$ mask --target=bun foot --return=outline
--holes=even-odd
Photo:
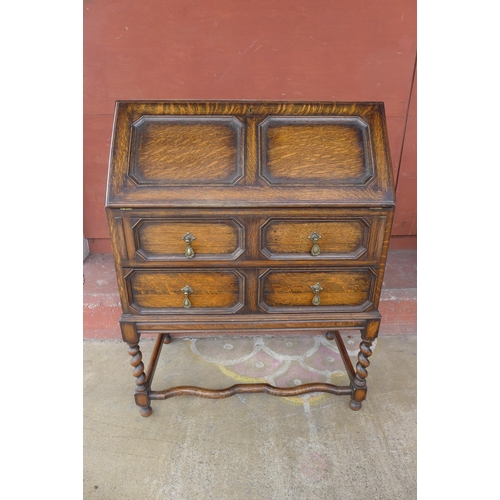
[[[148,407],[139,407],[139,409],[141,416],[146,417],[150,416],[152,414],[152,410],[151,406],[146,406]]]
[[[172,340],[171,336],[168,334],[166,334],[164,338],[164,339],[163,343],[165,344],[169,344]]]
[[[334,332],[330,331],[328,331],[325,335],[325,337],[329,340],[333,340],[334,338]]]
[[[352,399],[349,404],[350,408],[354,411],[356,411],[360,410],[362,406],[361,402],[352,401]]]

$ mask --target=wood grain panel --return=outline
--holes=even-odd
[[[148,184],[167,186],[171,185],[232,184],[243,175],[243,124],[236,119],[229,117],[159,117],[145,116],[134,123],[133,148],[129,176],[135,180],[139,185]]]
[[[226,221],[222,220],[202,221],[191,219],[176,220],[166,219],[140,219],[133,227],[135,249],[141,258],[148,260],[187,260],[185,254],[186,244],[183,238],[188,231],[196,239],[190,244],[195,253],[192,260],[229,259],[236,259],[244,250],[244,234],[243,227],[235,221],[231,220]]]
[[[270,117],[261,124],[262,158],[262,176],[272,184],[311,184],[319,181],[329,184],[363,184],[373,176],[371,149],[367,124],[357,117]]]
[[[301,221],[279,220],[272,220],[262,229],[262,240],[263,252],[268,258],[307,259],[323,259],[327,258],[346,259],[358,259],[366,252],[369,225],[362,219],[357,220],[333,220],[327,221],[317,220]],[[314,230],[321,236],[319,243],[321,253],[317,256],[310,255],[313,244],[309,237]]]
[[[243,306],[244,277],[236,271],[210,271],[206,270],[190,271],[174,271],[161,269],[159,270],[134,270],[126,278],[132,308],[141,313],[146,312],[182,312],[195,313],[201,310],[209,309],[215,312],[234,312]],[[189,296],[192,306],[188,309],[183,307],[184,293],[180,290],[187,285],[194,291]]]
[[[290,269],[288,270],[270,271],[260,276],[260,304],[263,309],[272,312],[283,310],[289,312],[304,312],[304,308],[313,310],[321,308],[332,311],[337,309],[346,310],[366,310],[371,304],[376,274],[367,269],[340,269],[324,271]],[[315,295],[310,286],[317,283],[321,284],[322,290],[318,293],[321,300],[320,305],[315,306],[311,303]]]

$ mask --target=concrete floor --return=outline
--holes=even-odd
[[[349,410],[349,396],[309,395],[299,398],[279,398],[264,394],[236,395],[219,401],[186,396],[152,402],[153,414],[147,418],[141,417],[133,399],[134,380],[125,343],[116,341],[84,341],[84,499],[128,500],[143,499],[194,500],[313,499],[344,500],[363,498],[386,500],[416,500],[416,334],[381,336],[374,347],[368,374],[368,396],[360,412]],[[213,342],[174,339],[171,344],[164,346],[153,384],[153,389],[165,389],[174,385],[200,385],[211,388],[227,387],[241,381],[282,379],[289,384],[329,379],[340,386],[347,382],[346,375],[339,372],[335,353],[322,338],[295,338],[264,339],[227,339]],[[146,366],[154,343],[150,338],[140,341]],[[325,355],[331,366],[322,365],[318,355]],[[349,347],[355,350],[360,338],[353,338]]]

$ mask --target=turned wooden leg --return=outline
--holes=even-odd
[[[370,364],[368,359],[372,354],[371,346],[373,341],[367,340],[363,340],[360,344],[360,350],[358,354],[358,362],[356,366],[356,373],[351,385],[352,389],[350,408],[356,411],[361,409],[361,403],[366,397],[367,389],[366,378],[368,374],[366,369]]]
[[[144,372],[144,365],[142,361],[142,354],[140,350],[138,342],[129,343],[129,353],[132,357],[130,363],[134,368],[133,374],[136,378],[135,399],[136,403],[140,408],[141,415],[146,417],[152,414],[152,410],[148,393],[148,388],[146,382],[146,375]]]

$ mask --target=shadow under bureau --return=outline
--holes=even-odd
[[[117,101],[116,106],[107,187],[106,208],[123,313],[120,322],[123,340],[127,343],[136,380],[135,400],[143,416],[151,415],[151,402],[182,394],[221,399],[238,393],[263,392],[279,396],[295,396],[313,391],[350,396],[350,408],[359,410],[367,392],[366,380],[372,341],[377,337],[381,318],[378,308],[394,211],[394,191],[383,103],[352,102],[259,102]],[[320,333],[336,341],[350,380],[350,386],[316,383],[280,388],[265,384],[237,384],[225,389],[179,386],[159,391],[150,390],[162,347],[176,337],[297,334],[312,335]],[[357,363],[353,368],[338,329],[360,329],[362,338]],[[142,360],[139,337],[145,333],[158,335],[147,369]]]

